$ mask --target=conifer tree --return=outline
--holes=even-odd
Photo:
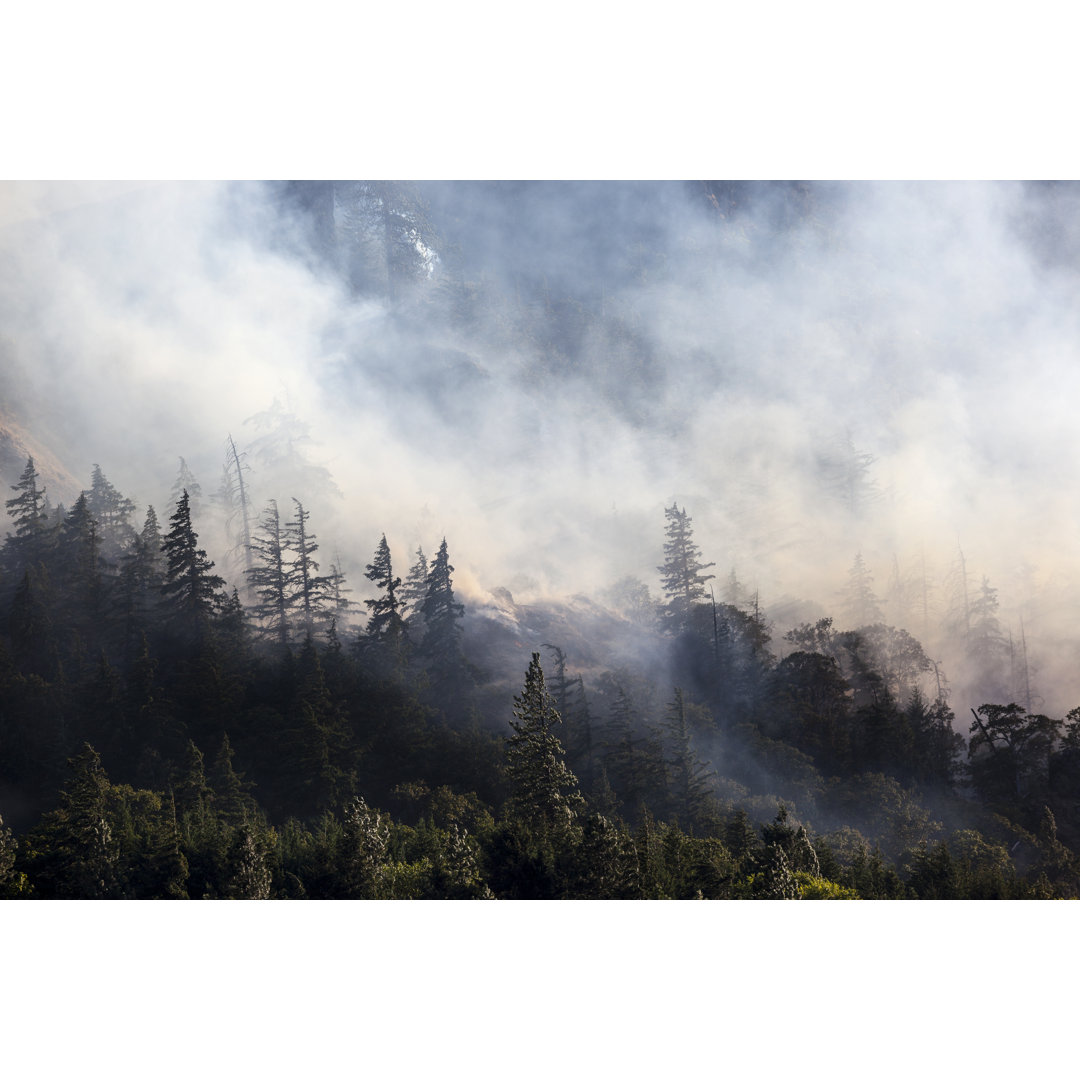
[[[208,627],[218,598],[218,592],[225,584],[223,578],[209,573],[215,564],[207,558],[206,551],[198,547],[198,536],[192,526],[189,495],[185,489],[181,495],[171,521],[172,527],[161,544],[166,563],[165,579],[160,590],[172,610],[174,621],[185,633],[199,635]]]
[[[669,758],[671,801],[678,816],[689,828],[701,828],[707,816],[707,783],[708,771],[692,748],[686,706],[681,688],[675,688],[673,701],[669,704],[665,727],[669,741]]]
[[[884,617],[873,589],[873,578],[864,561],[860,551],[855,557],[853,564],[848,574],[848,583],[843,595],[843,610],[851,630],[882,622]]]
[[[165,561],[162,552],[162,537],[154,506],[148,506],[142,529],[135,537],[130,550],[124,557],[121,566],[121,599],[126,625],[126,640],[131,644],[149,628],[161,599],[161,586],[164,580]]]
[[[180,456],[178,473],[171,490],[167,508],[170,513],[170,519],[177,509],[182,495],[186,495],[189,507],[189,515],[194,518],[198,516],[201,509],[202,491],[201,486],[188,466],[184,458]]]
[[[313,557],[318,548],[315,535],[308,529],[307,523],[310,515],[299,500],[292,498],[296,508],[296,515],[286,528],[287,544],[293,557],[287,573],[292,605],[297,613],[299,630],[303,636],[314,636],[317,630],[324,629],[329,623],[332,585],[328,577],[318,575],[319,565]]]
[[[506,739],[507,769],[511,790],[509,805],[513,813],[539,833],[563,831],[574,823],[585,803],[578,790],[578,781],[565,764],[565,752],[552,727],[561,720],[553,706],[545,684],[539,653],[533,653],[522,694],[514,699],[514,719],[509,722],[514,733]]]
[[[286,534],[281,524],[276,500],[271,499],[265,510],[257,531],[251,538],[253,564],[247,572],[248,585],[256,599],[251,613],[262,624],[265,634],[283,648],[288,645],[291,629],[289,614],[290,594],[286,547]]]
[[[18,482],[10,487],[19,494],[4,503],[15,525],[14,537],[9,537],[5,545],[5,560],[13,574],[30,564],[38,562],[44,556],[49,523],[47,510],[48,502],[45,489],[40,486],[40,478],[33,459],[30,455]]]
[[[455,601],[451,576],[454,568],[448,561],[447,543],[444,537],[428,576],[427,587],[422,609],[426,632],[423,640],[422,651],[443,674],[461,669],[463,662],[461,654],[461,620],[464,614],[464,606]]]
[[[393,574],[390,550],[384,533],[371,563],[367,565],[365,576],[382,590],[382,595],[364,602],[370,612],[366,635],[370,642],[396,647],[400,646],[405,634],[405,625],[401,614],[402,602],[397,594],[403,582]]]
[[[260,850],[253,827],[245,821],[237,828],[226,857],[226,874],[225,897],[229,899],[246,900],[270,900],[272,877],[264,853]]]
[[[90,490],[87,494],[87,504],[91,515],[98,524],[102,547],[102,556],[107,562],[115,564],[119,558],[131,545],[137,535],[129,520],[135,509],[134,503],[122,495],[106,477],[99,464],[93,464]]]
[[[65,615],[67,624],[85,638],[101,633],[106,613],[106,586],[103,575],[102,544],[98,524],[90,513],[88,498],[84,491],[78,498],[61,526],[57,540],[57,559],[60,608]]]
[[[673,633],[681,633],[691,628],[691,610],[696,603],[704,601],[707,595],[705,585],[715,575],[702,573],[716,564],[701,562],[700,550],[694,542],[691,526],[691,519],[685,510],[679,510],[676,502],[672,507],[665,510],[667,540],[664,545],[664,563],[659,568],[667,601],[664,614],[666,623]]]
[[[347,899],[384,899],[388,857],[389,825],[377,811],[369,807],[360,795],[352,798],[345,808],[343,828],[336,846],[336,865],[338,872],[338,895]]]
[[[423,629],[423,618],[422,609],[427,593],[430,568],[422,547],[418,547],[416,553],[417,560],[410,569],[401,589],[401,595],[406,621],[412,635],[419,638],[417,631]]]

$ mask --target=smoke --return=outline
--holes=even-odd
[[[429,554],[446,535],[460,590],[479,596],[502,584],[521,597],[595,595],[629,575],[657,590],[665,506],[676,500],[692,514],[696,540],[722,583],[731,567],[777,620],[839,611],[848,571],[860,552],[891,621],[902,615],[957,684],[966,678],[942,628],[955,601],[949,579],[961,551],[975,591],[985,574],[999,593],[1001,633],[1023,634],[1045,709],[1063,711],[1079,701],[1071,611],[1076,592],[1078,425],[1075,189],[1006,183],[758,185],[634,184],[424,184],[414,188],[422,269],[395,287],[392,253],[358,254],[348,186],[321,188],[322,212],[270,185],[184,183],[116,189],[11,185],[0,187],[0,391],[9,409],[86,484],[93,461],[135,502],[164,508],[182,455],[209,496],[219,482],[227,433],[246,449],[257,512],[268,498],[304,500],[326,564],[338,551],[358,597],[364,595],[362,569],[385,531],[400,574],[420,543]],[[884,594],[895,569],[919,582],[919,604],[886,606]],[[208,512],[203,528],[219,551],[229,542]]]

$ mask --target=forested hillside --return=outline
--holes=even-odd
[[[7,521],[0,560],[0,889],[5,898],[381,898],[1026,899],[1080,896],[1080,692],[1068,410],[1075,272],[1065,229],[1078,195],[1073,187],[791,184],[420,184],[340,181],[153,189],[2,230],[0,432]],[[1018,356],[1041,357],[1046,376],[1016,380]]]
[[[829,617],[791,630],[777,649],[756,597],[742,602],[734,574],[719,602],[685,508],[668,507],[660,564],[663,598],[653,602],[646,588],[608,613],[651,658],[583,672],[572,651],[511,619],[470,619],[456,595],[447,539],[400,575],[383,535],[364,575],[375,588],[360,619],[342,571],[323,564],[311,517],[298,499],[286,514],[272,501],[255,521],[241,498],[246,569],[230,591],[200,544],[189,487],[180,488],[163,525],[151,505],[141,517],[98,467],[70,510],[51,505],[31,458],[6,505],[12,525],[1,556],[7,632],[0,640],[0,793],[4,815],[0,887],[8,898],[1043,898],[1076,895],[1080,709],[1054,719],[1003,701],[979,706],[966,745],[946,695],[923,690],[933,665],[911,634],[880,622],[840,631]],[[515,693],[501,667],[499,644],[516,652],[522,683]]]

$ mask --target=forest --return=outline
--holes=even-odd
[[[141,516],[98,466],[71,509],[52,504],[31,457],[6,504],[10,527],[0,555],[0,601],[7,616],[0,649],[0,893],[7,899],[1037,899],[1076,897],[1080,888],[1080,707],[1057,719],[1003,699],[973,708],[966,741],[939,671],[913,635],[879,621],[840,630],[829,617],[799,626],[774,643],[758,597],[745,594],[732,570],[720,601],[686,507],[671,504],[655,537],[662,598],[624,584],[623,622],[634,624],[663,668],[644,662],[584,674],[564,641],[521,641],[520,628],[503,628],[519,658],[518,684],[491,659],[500,654],[490,637],[467,636],[447,538],[399,575],[384,534],[365,565],[373,595],[358,605],[336,561],[323,566],[312,516],[299,499],[254,513],[245,494],[246,454],[229,438],[221,490],[210,500],[182,460],[163,521],[150,505]],[[201,545],[197,522],[231,513],[243,572],[230,589]],[[870,575],[857,557],[849,581],[849,604],[877,610]],[[966,644],[976,658],[987,650],[986,610]],[[923,692],[930,671],[939,693]]]
[[[1063,184],[870,184],[728,181],[633,183],[288,181],[146,186],[54,206],[0,227],[0,467],[4,493],[0,579],[0,896],[29,899],[1044,899],[1080,897],[1080,688],[1076,626],[1073,385],[1080,186]],[[14,194],[29,207],[42,193],[32,184]]]

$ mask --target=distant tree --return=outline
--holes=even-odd
[[[970,726],[968,750],[973,783],[982,796],[989,800],[1011,803],[1043,790],[1046,786],[1050,755],[1062,728],[1062,722],[1040,714],[1028,715],[1020,705],[1012,703],[1008,705],[985,704],[973,711],[974,723]]]
[[[356,292],[383,296],[393,304],[401,300],[420,282],[426,279],[434,268],[438,239],[426,204],[415,185],[399,181],[350,181],[334,183],[334,199],[340,232],[347,239],[342,252],[349,281]]]
[[[252,513],[250,495],[244,474],[251,470],[246,461],[246,452],[240,452],[230,433],[226,441],[222,483],[220,496],[226,515],[226,530],[230,537],[237,536],[234,548],[240,549],[245,573],[250,573],[253,566],[252,539]]]
[[[883,622],[884,617],[873,590],[873,578],[864,561],[861,552],[856,554],[854,562],[848,574],[848,582],[843,594],[842,610],[850,629]]]
[[[832,448],[818,456],[818,464],[823,486],[827,494],[836,500],[853,516],[862,514],[880,498],[880,491],[871,474],[871,468],[875,462],[873,455],[858,449],[855,445],[850,433],[846,433]]]
[[[330,572],[327,576],[327,582],[326,595],[332,626],[347,622],[355,603],[347,597],[353,590],[346,586],[346,578],[341,569],[340,559],[336,555],[330,566]]]
[[[30,898],[33,893],[25,874],[14,869],[19,844],[13,836],[11,829],[4,826],[2,815],[0,817],[0,900],[7,899]]]
[[[56,544],[57,583],[61,610],[64,614],[68,627],[77,631],[84,640],[101,633],[107,616],[107,588],[103,573],[102,542],[98,524],[90,512],[86,492],[79,496],[60,528]]]
[[[738,579],[735,568],[733,567],[725,584],[722,597],[724,603],[735,608],[742,609],[749,599],[748,592]]]
[[[509,806],[514,814],[539,833],[559,832],[570,827],[584,806],[577,780],[564,763],[565,752],[552,727],[561,720],[553,706],[545,684],[539,653],[534,653],[528,669],[522,694],[514,699],[514,718],[509,722],[514,733],[506,739],[507,771],[511,790]]]
[[[389,825],[377,811],[369,807],[361,796],[357,795],[345,806],[343,827],[337,845],[335,862],[338,875],[337,895],[347,899],[384,899],[389,859],[388,855]]]
[[[236,829],[227,855],[226,868],[227,880],[225,895],[228,899],[249,900],[265,900],[270,898],[272,878],[265,855],[260,849],[255,830],[251,825],[245,822]]]
[[[325,495],[340,496],[340,491],[334,483],[329,470],[323,466],[314,464],[309,458],[308,449],[314,443],[309,434],[310,426],[275,398],[270,408],[245,419],[245,425],[250,424],[259,432],[249,443],[248,450],[259,466],[260,476],[266,477],[271,490],[301,492],[309,502]]]
[[[198,536],[192,526],[189,495],[185,489],[181,495],[171,521],[171,528],[164,538],[162,548],[166,562],[165,579],[160,591],[171,609],[174,622],[188,633],[200,634],[210,623],[211,617],[218,602],[218,593],[224,586],[224,579],[210,573],[215,564],[207,558],[206,551],[198,547]]]
[[[19,481],[11,488],[20,493],[13,498],[6,500],[5,505],[15,524],[15,535],[23,544],[24,548],[31,545],[35,539],[39,539],[46,526],[46,493],[44,488],[39,486],[40,480],[32,456],[27,458],[27,462]]]
[[[410,569],[401,589],[401,594],[404,616],[412,634],[418,639],[423,635],[416,632],[423,630],[423,620],[422,609],[428,588],[429,564],[421,546],[416,550],[416,561]]]
[[[291,560],[287,573],[292,605],[297,613],[298,628],[304,636],[311,636],[329,626],[332,615],[334,587],[328,577],[318,575],[319,565],[313,557],[318,548],[317,539],[307,526],[310,515],[299,500],[292,498],[296,508],[295,516],[285,529]]]
[[[68,761],[68,778],[61,793],[61,807],[46,814],[30,834],[28,845],[32,852],[28,866],[30,880],[41,886],[44,898],[79,899],[109,899],[121,896],[119,868],[120,854],[109,811],[112,787],[97,752],[85,743],[80,752]]]
[[[276,501],[271,498],[259,523],[258,531],[252,536],[250,545],[254,562],[247,572],[248,586],[255,598],[251,613],[261,625],[265,634],[283,648],[288,645],[291,634],[290,610],[291,594],[287,565],[286,534],[282,526]]]
[[[683,825],[691,831],[702,828],[709,820],[708,778],[710,774],[706,765],[702,763],[692,746],[686,703],[681,688],[675,688],[673,701],[668,706],[665,724],[668,748],[669,787],[672,807]]]
[[[384,533],[376,549],[372,563],[367,565],[365,576],[383,591],[380,596],[364,601],[370,612],[365,635],[370,642],[398,648],[402,645],[406,633],[404,621],[401,613],[402,605],[399,593],[402,583],[401,579],[393,574],[390,550]]]
[[[184,458],[179,457],[180,464],[177,477],[171,489],[169,502],[166,506],[171,518],[177,509],[182,494],[186,494],[189,508],[188,513],[193,518],[199,516],[201,509],[202,491],[201,486],[189,468]]]
[[[161,586],[164,580],[165,562],[162,551],[163,540],[154,506],[148,506],[142,529],[134,538],[130,548],[121,560],[120,587],[121,603],[125,620],[125,636],[129,645],[149,628],[161,600]]]
[[[461,669],[463,662],[461,651],[461,620],[464,614],[464,606],[455,600],[452,584],[452,574],[454,567],[449,563],[447,543],[444,537],[428,575],[426,592],[421,611],[423,616],[425,631],[421,651],[437,669],[444,673]]]
[[[59,648],[53,615],[55,603],[54,594],[48,574],[42,566],[36,571],[29,568],[25,570],[14,594],[7,628],[10,636],[13,657],[22,671],[47,679],[56,677],[59,665]]]
[[[689,629],[693,605],[704,601],[707,595],[705,584],[715,576],[702,572],[716,564],[701,562],[700,549],[694,544],[690,518],[685,510],[680,510],[674,502],[672,507],[665,510],[667,540],[664,545],[664,564],[658,568],[662,576],[664,592],[667,598],[665,618],[668,625],[676,634]]]
[[[1007,699],[1013,692],[1010,658],[1010,644],[1001,630],[997,614],[999,605],[996,588],[991,587],[988,579],[985,575],[969,606],[969,626],[965,649],[975,671],[974,680],[981,694],[996,700]]]
[[[91,487],[87,497],[87,503],[90,514],[98,524],[102,547],[102,557],[109,563],[116,564],[119,559],[130,547],[135,539],[136,533],[129,520],[135,509],[135,503],[123,496],[106,477],[98,464],[93,465]]]

